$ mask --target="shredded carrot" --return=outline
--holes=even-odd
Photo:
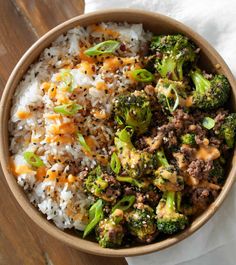
[[[65,135],[59,136],[60,135],[57,135],[53,136],[47,136],[45,139],[46,142],[49,143],[60,143],[60,144],[62,143],[69,144],[73,142],[74,140],[74,138],[69,135]]]
[[[95,140],[94,141],[93,137],[90,136],[86,136],[84,137],[87,145],[88,145],[91,150],[95,150],[96,149]]]
[[[45,179],[50,180],[55,180],[58,176],[58,172],[57,171],[47,170],[46,174],[47,178]]]
[[[104,112],[106,111],[101,111],[95,110],[91,112],[95,118],[100,119],[105,119],[109,116]]]
[[[15,175],[17,176],[23,174],[33,173],[34,171],[27,165],[19,165],[15,166]]]
[[[95,65],[85,60],[81,62],[77,67],[84,71],[86,71],[86,74],[90,75],[90,76],[94,74],[94,69],[93,71],[94,67],[93,66]]]
[[[91,29],[93,32],[97,32],[101,33],[105,35],[112,36],[113,38],[117,38],[120,34],[117,32],[108,28],[103,28],[105,27],[95,25],[91,25]]]
[[[73,183],[75,180],[75,175],[74,177],[71,173],[68,177],[68,181],[69,183]]]
[[[62,116],[59,114],[55,114],[57,113],[53,114],[44,114],[44,118],[53,120],[58,119]]]
[[[47,92],[51,85],[51,83],[49,82],[43,82],[41,86],[41,90],[42,89],[46,92]]]
[[[43,167],[40,167],[37,169],[36,176],[37,181],[43,181],[45,176],[46,176],[46,167],[42,166]]]
[[[89,63],[95,63],[95,59],[93,57],[85,55],[84,53],[85,52],[81,50],[79,54],[79,59],[80,57],[81,61],[87,61]]]
[[[63,134],[71,134],[75,133],[76,129],[77,129],[75,123],[71,122],[67,123],[64,123],[59,126],[60,133]]]
[[[19,110],[19,112],[18,110],[16,114],[19,119],[23,120],[29,118],[32,114],[30,112],[24,111]]]
[[[48,92],[47,92],[50,99],[51,99],[55,98],[57,93],[56,88],[56,86],[55,85],[51,85],[49,89],[48,88]]]
[[[107,88],[107,86],[105,82],[101,81],[100,81],[96,83],[96,89],[101,90],[106,90]]]
[[[106,71],[106,70],[113,71],[113,72],[117,70],[121,65],[121,61],[117,58],[119,57],[110,57],[112,58],[105,59],[103,65],[102,69]]]

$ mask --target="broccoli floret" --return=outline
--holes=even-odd
[[[213,161],[213,166],[211,172],[210,170],[209,178],[208,178],[210,183],[211,182],[212,182],[216,184],[221,185],[223,184],[225,180],[224,169],[219,159]]]
[[[114,248],[120,246],[122,243],[124,235],[124,229],[122,224],[124,219],[123,211],[119,209],[117,209],[109,216],[110,217],[99,222],[96,232],[98,241],[100,246],[106,248]]]
[[[159,79],[159,80],[155,88],[155,92],[159,102],[163,109],[171,111],[172,112],[180,105],[185,105],[186,100],[187,96],[186,91],[186,86],[180,81],[174,81],[166,79]]]
[[[188,223],[188,220],[186,216],[178,212],[177,208],[178,202],[178,197],[176,192],[169,191],[164,193],[162,198],[159,203],[156,209],[157,217],[157,227],[159,231],[164,233],[167,234],[172,234],[184,229]]]
[[[85,181],[85,185],[88,192],[92,193],[95,196],[109,202],[114,202],[120,194],[120,185],[113,176],[109,175],[105,172],[103,172],[100,166],[97,166],[96,168],[89,172],[88,176]]]
[[[226,102],[228,98],[230,89],[230,85],[227,79],[224,75],[217,74],[214,76],[209,80],[204,77],[202,73],[198,68],[197,70],[189,72],[195,86],[195,90],[193,93],[193,105],[198,108],[200,109],[207,110],[214,109],[223,106]]]
[[[122,131],[118,131],[114,140],[116,147],[118,150],[118,154],[122,167],[127,175],[128,175],[133,178],[140,178],[144,176],[152,173],[156,166],[156,156],[148,152],[135,149],[131,141],[131,135],[126,131],[126,127]]]
[[[119,96],[115,101],[114,108],[115,115],[115,119],[119,125],[130,126],[132,126],[137,134],[139,135],[145,133],[147,130],[151,121],[152,115],[150,104],[150,103],[145,93],[141,91],[132,92],[134,93]]]
[[[186,144],[192,146],[196,145],[195,136],[195,134],[191,133],[192,134],[188,133],[186,134],[181,136],[181,140],[182,144]]]
[[[230,113],[225,119],[220,129],[219,136],[220,138],[225,140],[226,143],[229,148],[233,148],[235,140],[236,132],[236,113]]]
[[[127,226],[130,233],[136,237],[140,241],[144,242],[149,243],[154,239],[156,232],[156,228],[155,215],[153,210],[150,206],[139,203],[137,207],[138,208],[135,208],[130,212],[126,215]]]
[[[155,67],[162,77],[166,77],[175,81],[179,80],[183,80],[183,74],[184,70],[190,63],[192,64],[196,59],[196,48],[194,44],[190,42],[188,38],[179,34],[174,35],[157,36],[153,37],[151,44],[151,51],[156,53]]]
[[[179,191],[183,189],[184,188],[184,184],[183,177],[178,175],[178,173],[174,166],[169,164],[167,160],[163,150],[159,150],[158,152],[157,150],[157,159],[160,166],[154,173],[155,177],[153,181],[153,184],[162,191]]]

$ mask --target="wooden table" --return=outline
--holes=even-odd
[[[35,224],[30,219],[22,210],[13,197],[5,181],[2,171],[0,173],[0,265],[77,265],[124,265],[128,263],[122,258],[121,259],[100,257],[82,253],[65,245],[46,234]],[[51,28],[68,19],[83,13],[84,7],[83,0],[0,0],[0,93],[2,94],[3,89],[11,71],[24,52],[41,36]]]

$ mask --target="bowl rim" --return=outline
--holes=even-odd
[[[9,151],[7,124],[5,124],[10,114],[4,110],[11,98],[7,95],[10,90],[14,92],[17,86],[14,82],[17,74],[22,77],[27,70],[30,64],[27,63],[28,58],[38,49],[40,54],[48,45],[44,45],[45,41],[49,43],[61,34],[78,25],[88,20],[92,17],[97,19],[98,21],[102,21],[102,17],[110,13],[132,15],[136,14],[154,19],[159,19],[171,25],[173,25],[190,36],[198,40],[204,47],[206,51],[216,58],[221,67],[225,72],[234,92],[236,91],[236,82],[230,70],[222,58],[214,48],[202,37],[187,26],[176,20],[164,15],[139,9],[134,9],[121,8],[117,9],[107,9],[100,11],[93,12],[75,17],[60,24],[49,31],[37,40],[24,54],[14,68],[7,82],[1,99],[0,108],[0,158],[3,172],[10,189],[16,200],[25,212],[36,224],[53,237],[77,249],[91,254],[114,257],[135,256],[154,252],[166,248],[179,242],[192,234],[207,222],[220,206],[230,190],[233,184],[236,173],[236,167],[232,167],[225,184],[222,190],[217,198],[202,215],[195,219],[191,226],[179,234],[165,240],[147,245],[116,249],[101,248],[98,244],[67,233],[58,228],[44,217],[29,201],[23,193],[22,189],[17,183],[15,179],[10,172],[8,159]],[[236,160],[235,154],[233,160]]]

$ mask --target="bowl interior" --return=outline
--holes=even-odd
[[[212,47],[203,39],[197,34],[187,27],[180,23],[165,16],[159,14],[129,9],[117,9],[92,13],[74,18],[56,27],[41,38],[29,49],[16,66],[11,75],[5,88],[1,103],[0,122],[1,120],[0,137],[0,156],[3,169],[6,179],[17,201],[31,218],[42,228],[47,232],[56,238],[80,250],[94,254],[112,256],[126,256],[139,255],[159,250],[167,247],[176,243],[190,235],[200,227],[212,216],[223,201],[233,183],[235,174],[236,168],[232,168],[232,160],[228,164],[228,168],[229,176],[220,194],[214,203],[200,216],[183,232],[179,234],[159,242],[148,245],[117,249],[104,249],[99,247],[97,243],[87,240],[83,240],[74,233],[59,230],[55,225],[47,221],[45,217],[34,208],[29,202],[23,191],[17,184],[14,177],[11,175],[9,167],[8,130],[8,122],[11,104],[11,99],[17,85],[28,68],[30,64],[34,62],[45,48],[62,33],[78,25],[85,26],[99,22],[106,22],[111,21],[116,22],[143,23],[145,29],[157,34],[181,33],[187,36],[195,42],[197,46],[201,48],[200,66],[210,72],[219,72],[225,74],[229,80],[233,89],[232,95],[230,101],[231,108],[235,110],[236,94],[236,86],[235,81],[230,71],[224,61]]]

